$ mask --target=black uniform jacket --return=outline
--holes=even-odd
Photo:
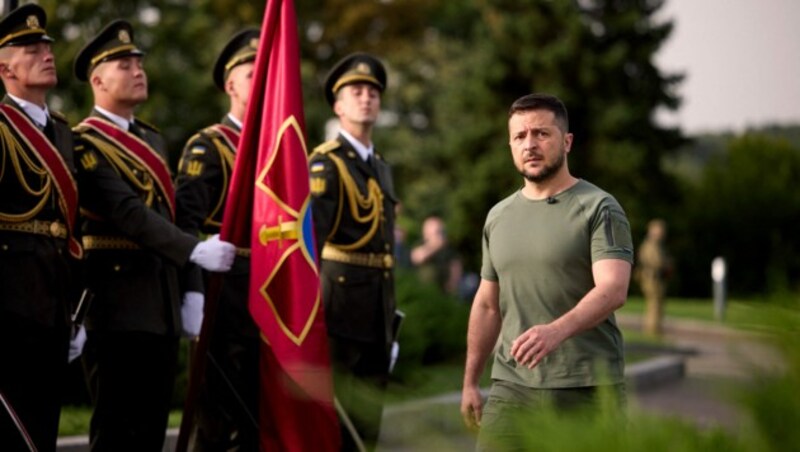
[[[68,310],[66,299],[69,270],[67,240],[41,234],[16,232],[0,229],[0,310],[6,310],[31,319],[44,326],[59,324],[66,325]],[[26,140],[21,139],[11,127],[3,124],[4,133],[0,137],[0,166],[3,170],[0,174],[0,223],[7,223],[40,221],[65,223],[64,215],[59,207],[59,195],[54,185],[48,187],[50,176],[40,172],[45,168],[28,147]],[[54,144],[71,173],[75,174],[72,133],[67,123],[60,115],[52,114],[54,130]],[[24,112],[10,97],[4,96],[2,103],[16,108],[25,116]],[[18,147],[23,154],[12,160],[13,149]]]
[[[176,224],[185,231],[196,236],[202,234],[210,235],[219,234],[234,163],[236,151],[221,133],[213,127],[207,127],[191,137],[185,145],[178,167],[178,175],[176,181]],[[221,295],[221,305],[228,307],[232,310],[220,309],[216,314],[216,324],[228,326],[237,329],[240,333],[255,337],[259,332],[250,317],[248,306],[248,279],[250,258],[237,253],[233,266],[225,275],[226,286]],[[226,115],[220,124],[240,133],[239,127]]]
[[[348,141],[342,135],[315,148],[310,158],[311,191],[313,198],[312,210],[319,258],[324,247],[332,247],[345,253],[392,255],[394,244],[394,206],[396,202],[389,165],[376,154],[372,166],[363,160]],[[392,334],[391,326],[395,305],[393,272],[391,268],[379,268],[352,264],[326,259],[320,259],[321,280],[327,327],[330,335],[359,341],[390,344]]]
[[[108,331],[138,331],[159,334],[179,334],[181,322],[180,315],[181,292],[187,290],[203,291],[201,287],[181,287],[184,277],[181,271],[198,242],[197,238],[182,231],[174,225],[164,196],[152,182],[152,176],[132,160],[124,158],[125,152],[114,146],[101,148],[90,141],[93,137],[109,145],[100,135],[79,125],[75,129],[77,133],[75,153],[78,168],[85,251],[87,285],[96,294],[87,317],[87,328]],[[164,141],[155,128],[137,120],[142,140],[146,142],[166,160]],[[99,247],[86,246],[96,237]],[[92,116],[107,119],[94,110]],[[137,249],[130,249],[128,242],[135,244]]]

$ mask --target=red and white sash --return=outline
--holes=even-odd
[[[237,150],[240,137],[240,133],[232,128],[228,126],[221,124],[214,124],[216,125],[209,126],[209,128],[218,132],[225,140],[231,149],[235,151]]]
[[[84,120],[81,124],[96,132],[106,140],[125,151],[146,169],[156,182],[157,186],[167,202],[172,220],[175,220],[175,190],[170,172],[166,162],[159,153],[143,140],[124,130],[112,123],[103,119],[95,117],[91,117]]]
[[[70,254],[74,257],[80,259],[83,253],[82,247],[74,236],[75,223],[79,206],[77,184],[71,172],[59,151],[44,134],[27,116],[11,106],[4,104],[0,104],[0,113],[6,120],[10,127],[14,129],[30,150],[46,168],[48,172],[52,177],[59,195],[59,208],[64,216],[68,229],[68,245]]]

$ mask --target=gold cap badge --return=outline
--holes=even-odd
[[[369,74],[370,72],[370,66],[366,63],[363,62],[358,64],[355,70],[359,73],[364,74]]]
[[[38,17],[34,15],[31,15],[27,17],[26,22],[27,26],[32,29],[36,28],[40,28]]]
[[[252,48],[257,49],[259,40],[258,38],[254,38],[250,40],[249,46]]]
[[[118,38],[122,43],[126,43],[126,44],[131,42],[131,38],[129,33],[128,31],[124,29],[120,29],[118,34]]]

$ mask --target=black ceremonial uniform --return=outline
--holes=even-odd
[[[12,408],[38,451],[54,451],[56,446],[62,390],[61,378],[66,374],[69,339],[68,304],[71,257],[80,258],[80,249],[73,236],[77,212],[77,195],[74,172],[72,133],[64,118],[52,112],[45,124],[39,124],[7,95],[2,101],[0,120],[0,392],[4,403],[0,407],[0,450],[30,450],[7,412],[6,404]],[[0,19],[0,48],[54,41],[45,32],[46,14],[37,4],[25,4]]]
[[[65,374],[69,339],[69,306],[67,295],[73,291],[69,284],[71,269],[67,238],[68,229],[64,212],[59,208],[60,196],[52,182],[52,178],[36,155],[14,129],[3,120],[0,157],[0,163],[5,169],[0,177],[0,367],[0,390],[14,408],[39,450],[54,450],[58,427],[61,393],[59,377]],[[74,178],[72,132],[61,116],[52,114],[53,135],[51,141]],[[12,447],[21,439],[4,411],[0,412],[0,443]],[[26,115],[7,95],[1,102]]]
[[[249,272],[250,262],[248,249],[238,249],[233,266],[224,276],[216,310],[214,314],[214,327],[209,345],[210,361],[199,393],[191,437],[191,451],[237,450],[258,450],[258,412],[259,332],[248,311]],[[229,134],[241,132],[238,127],[227,115],[218,125],[205,128],[190,138],[185,147],[179,165],[176,196],[177,212],[177,225],[194,236],[219,234],[235,157],[235,149],[230,139],[219,127],[226,127]]]
[[[392,339],[392,321],[395,309],[393,262],[395,200],[390,168],[378,155],[372,157],[372,165],[363,160],[341,134],[336,140],[329,141],[316,148],[310,158],[310,172],[313,216],[318,249],[321,253],[321,286],[332,356],[336,396],[352,420],[365,442],[374,444],[378,436],[382,411],[382,391],[387,384],[390,346]],[[343,449],[349,449],[351,435],[343,429]],[[362,385],[378,389],[378,393],[371,392]]]
[[[120,148],[96,131],[81,124],[75,128],[77,133],[76,158],[78,162],[79,186],[84,194],[81,205],[84,216],[83,241],[86,257],[86,283],[95,296],[86,321],[88,336],[84,357],[95,408],[91,425],[92,445],[101,450],[123,447],[127,450],[155,450],[163,441],[176,368],[179,335],[181,331],[180,296],[186,289],[181,287],[181,272],[198,240],[173,225],[167,200],[154,183],[152,174],[129,155],[130,151]],[[163,140],[155,129],[136,120],[139,138],[166,159]],[[104,119],[94,110],[92,116]]]

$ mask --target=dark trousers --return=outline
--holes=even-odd
[[[255,451],[259,449],[258,421],[260,338],[256,335],[246,335],[228,325],[219,325],[212,336],[208,352],[205,376],[198,394],[196,411],[191,435],[190,450],[198,452],[233,451]]]
[[[62,394],[62,381],[67,369],[68,333],[65,327],[44,327],[24,317],[3,310],[0,314],[0,391],[13,409],[39,451],[54,451],[56,446]],[[25,451],[29,450],[5,408],[0,407],[0,448],[4,451]]]
[[[103,332],[89,331],[84,354],[84,361],[90,391],[94,406],[90,428],[91,451],[127,451],[156,452],[162,450],[165,436],[177,365],[178,337],[166,336],[140,332]]]
[[[340,418],[342,446],[341,451],[358,451],[352,432],[347,425],[349,420],[368,450],[375,450],[380,431],[384,394],[388,380],[389,353],[386,345],[379,343],[366,343],[329,336],[334,374],[334,389],[336,397],[347,415],[347,419]]]

